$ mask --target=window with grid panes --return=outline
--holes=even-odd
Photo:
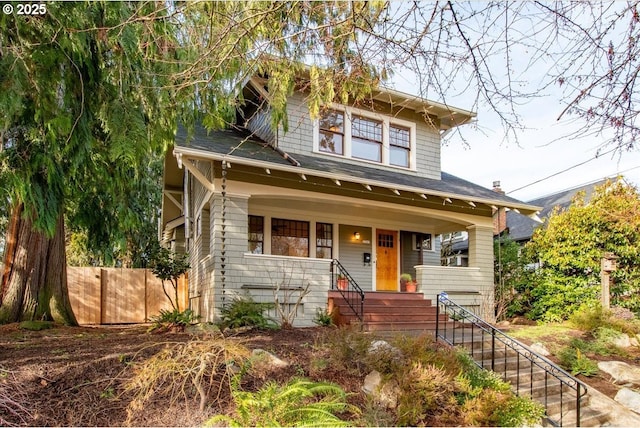
[[[389,146],[390,154],[389,163],[396,166],[409,167],[410,151],[410,130],[407,128],[401,127],[394,125],[390,125],[389,130]]]
[[[320,129],[320,133],[319,148],[321,151],[340,155],[344,154],[344,113],[333,110],[328,110],[321,116],[319,121]]]
[[[333,235],[333,229],[332,224],[324,223],[316,223],[316,257],[319,258],[332,259]]]
[[[351,126],[351,143],[352,157],[378,162],[382,162],[382,122],[359,116],[353,116]]]
[[[263,254],[264,234],[264,218],[260,216],[256,216],[248,215],[248,240],[249,252],[255,254]]]
[[[273,218],[271,222],[271,254],[276,255],[307,257],[309,256],[309,222]]]

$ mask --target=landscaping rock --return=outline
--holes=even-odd
[[[273,354],[265,350],[261,349],[254,349],[252,352],[252,356],[256,358],[261,359],[271,366],[277,368],[281,368],[288,367],[289,363],[279,358]]]
[[[363,392],[369,395],[373,394],[379,387],[382,380],[382,376],[379,372],[374,370],[365,377],[364,384],[362,388]]]
[[[391,380],[383,384],[382,383],[382,375],[377,371],[373,371],[365,377],[362,389],[366,394],[371,395],[380,406],[391,409],[395,408],[397,406],[397,402],[400,391],[397,381]]]
[[[598,363],[598,368],[610,375],[613,379],[613,383],[624,385],[632,384],[633,385],[640,385],[640,369],[623,362],[617,361],[606,361]]]
[[[199,323],[194,325],[190,325],[186,327],[185,332],[192,335],[203,336],[223,336],[221,331],[215,324],[209,323]]]
[[[545,357],[550,355],[550,353],[542,343],[537,342],[537,343],[532,344],[530,347],[531,350],[540,355]]]
[[[640,393],[628,388],[623,388],[619,390],[614,399],[617,402],[632,410],[637,413],[640,413]]]
[[[611,340],[611,344],[620,348],[628,348],[631,346],[631,342],[629,337],[627,334],[621,333],[621,334],[617,336]]]
[[[610,310],[613,318],[625,320],[632,320],[635,318],[635,314],[630,310],[626,308],[620,307],[612,307]]]
[[[368,353],[373,355],[378,354],[387,356],[391,356],[393,359],[398,360],[402,359],[403,355],[401,351],[397,348],[391,345],[387,342],[383,340],[376,340],[371,343],[368,349]]]

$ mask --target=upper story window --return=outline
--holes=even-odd
[[[389,137],[390,151],[390,158],[389,160],[390,164],[405,167],[409,167],[410,163],[411,145],[411,130],[408,128],[392,125],[390,125]]]
[[[386,165],[415,169],[416,147],[416,129],[414,123],[391,117],[350,107],[335,105],[321,113],[321,117],[315,122],[314,143],[314,151],[324,153]]]
[[[382,131],[382,122],[358,116],[353,116],[351,122],[351,129],[352,157],[368,160],[376,162],[381,162],[382,158],[382,148],[383,144]]]
[[[344,138],[344,114],[337,111],[329,110],[319,119],[319,150],[325,152],[342,155],[344,154],[343,148]]]

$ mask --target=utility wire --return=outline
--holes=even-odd
[[[593,157],[555,173],[545,177],[537,180],[533,182],[510,191],[505,194],[510,194],[531,186],[571,170],[575,168],[583,165],[589,162],[597,159],[602,156],[613,152],[619,149],[616,147],[604,153],[597,154]]]

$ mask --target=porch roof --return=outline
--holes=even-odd
[[[232,129],[217,131],[207,131],[203,126],[196,126],[191,134],[183,128],[179,128],[175,140],[174,155],[179,158],[185,157],[214,160],[285,171],[303,175],[316,176],[341,181],[358,183],[369,188],[374,186],[389,189],[394,193],[402,191],[415,193],[425,198],[434,196],[442,199],[443,203],[451,203],[451,199],[461,200],[472,206],[479,203],[494,207],[507,207],[533,217],[540,208],[498,193],[442,171],[440,180],[421,177],[414,175],[409,171],[405,173],[392,171],[354,163],[349,163],[328,157],[313,156],[297,153],[287,153],[300,164],[295,165],[267,143],[238,130]]]

